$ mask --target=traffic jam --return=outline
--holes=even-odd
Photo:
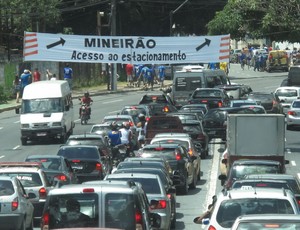
[[[224,70],[207,68],[203,65],[187,65],[176,68],[171,85],[160,90],[140,91],[141,99],[120,107],[117,113],[104,114],[101,122],[91,124],[80,122],[84,132],[79,133],[74,126],[72,118],[67,129],[41,127],[45,122],[38,124],[37,114],[43,114],[43,119],[50,120],[52,114],[63,113],[66,121],[73,116],[71,93],[67,82],[62,80],[32,83],[25,89],[20,110],[21,136],[22,146],[35,145],[45,138],[47,144],[54,140],[59,142],[58,149],[53,149],[53,154],[31,154],[23,161],[11,162],[0,160],[0,193],[1,215],[10,216],[4,224],[1,220],[0,226],[6,229],[8,223],[11,229],[90,229],[98,228],[113,229],[187,229],[178,227],[178,200],[196,191],[202,179],[204,164],[211,160],[214,153],[211,148],[217,140],[225,146],[220,156],[217,180],[221,189],[214,191],[206,210],[201,215],[192,217],[193,228],[203,227],[208,230],[233,229],[299,229],[300,185],[298,176],[287,173],[286,168],[290,163],[285,154],[286,130],[295,130],[300,124],[300,89],[297,85],[300,67],[296,66],[288,73],[287,84],[279,87],[272,93],[254,91],[250,85],[231,82]],[[51,96],[43,93],[44,99],[34,87],[45,83],[51,90]],[[52,105],[45,111],[41,108],[47,104]],[[34,127],[29,129],[29,122],[34,122]]]

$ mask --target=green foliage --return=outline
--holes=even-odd
[[[216,13],[215,17],[206,25],[210,34],[219,34],[230,33],[232,39],[238,39],[248,34],[253,38],[268,37],[275,41],[280,41],[287,40],[291,42],[299,42],[300,31],[299,27],[300,21],[300,0],[229,0],[228,2],[222,11]]]
[[[9,99],[11,95],[10,90],[5,87],[2,85],[0,85],[0,104],[2,104],[7,103],[7,102]]]

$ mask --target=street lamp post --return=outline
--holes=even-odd
[[[111,36],[116,36],[116,0],[112,0],[111,3]],[[111,71],[111,91],[117,91],[117,67],[116,63],[114,63],[110,65]]]
[[[173,21],[173,15],[185,5],[189,0],[185,0],[183,3],[174,10],[171,10],[169,15],[170,17],[170,36],[172,36]]]

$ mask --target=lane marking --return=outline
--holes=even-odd
[[[2,127],[0,127],[0,130],[4,128]]]
[[[0,159],[5,157],[5,155],[1,155],[3,156],[0,156]]]
[[[291,165],[294,166],[296,166],[296,162],[295,161],[291,161]]]
[[[112,111],[107,114],[112,114],[120,112],[120,110],[115,110],[117,111]]]
[[[104,102],[101,104],[107,104],[117,102],[123,101],[123,99],[120,99],[116,100]]]
[[[12,122],[14,123],[17,124],[15,123],[20,123],[20,119],[19,121]]]
[[[210,182],[208,186],[208,192],[206,197],[206,201],[204,204],[204,210],[207,210],[208,205],[212,203],[212,198],[217,192],[216,193],[217,182],[221,183],[220,182],[217,178],[218,178],[219,166],[220,160],[220,152],[215,150],[216,149],[220,147],[220,144],[216,144],[214,143],[212,144],[213,148],[211,151],[213,155],[213,159],[212,166],[210,173],[210,177],[209,180]]]
[[[15,150],[19,148],[21,146],[19,145],[16,146],[12,149]]]

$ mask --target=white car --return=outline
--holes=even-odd
[[[161,224],[160,229],[165,230],[169,230],[171,225],[172,218],[171,213],[171,200],[167,195],[163,185],[159,176],[154,174],[140,173],[121,173],[119,174],[111,174],[106,176],[104,180],[112,181],[115,180],[128,181],[133,180],[136,184],[137,182],[141,184],[149,200],[157,200],[158,202],[157,207],[151,206],[151,213],[156,213],[161,216]]]
[[[230,230],[234,223],[237,218],[242,215],[249,214],[295,214],[299,214],[299,210],[294,194],[289,190],[282,189],[262,188],[254,188],[250,186],[246,186],[239,189],[226,190],[219,193],[217,197],[215,197],[214,202],[212,206],[210,217],[208,221],[204,221],[204,224],[206,224],[206,229]]]
[[[275,94],[278,96],[283,108],[283,113],[286,114],[287,114],[287,112],[290,108],[292,102],[297,99],[300,98],[300,87],[288,86],[284,87],[280,87],[275,90]]]
[[[288,130],[292,128],[294,126],[300,126],[300,99],[297,99],[292,102],[290,107],[287,112],[286,117],[287,128]]]
[[[0,176],[0,229],[33,229],[33,214],[34,208],[27,195],[22,185],[19,180],[15,177],[4,176]]]

